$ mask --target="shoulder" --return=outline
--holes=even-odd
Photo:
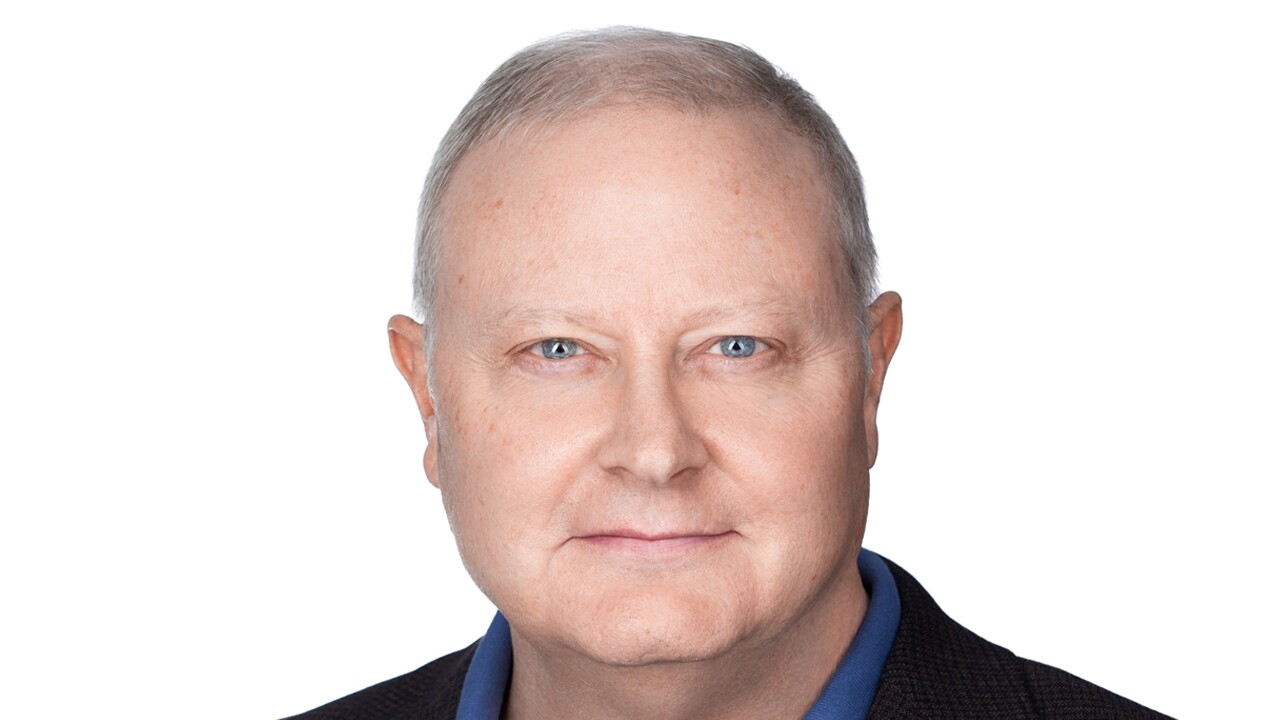
[[[1059,669],[1033,661],[1020,659],[1027,688],[1034,701],[1040,717],[1068,720],[1100,718],[1113,718],[1117,720],[1145,720],[1168,719],[1165,715],[1158,713]]]
[[[1156,720],[1166,717],[1056,668],[1020,658],[1006,649],[985,640],[955,622],[942,611],[923,587],[900,567],[886,560],[894,577],[901,601],[901,618],[898,632],[884,669],[870,715],[871,720],[891,720],[924,717],[1071,720]]]
[[[403,675],[372,686],[287,720],[415,720],[452,719],[456,716],[458,702],[468,667],[477,647],[477,643],[467,648],[445,656]]]

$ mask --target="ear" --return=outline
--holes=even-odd
[[[412,391],[423,422],[427,441],[427,447],[424,454],[424,469],[430,482],[439,488],[437,469],[437,422],[434,406],[428,389],[426,361],[424,353],[424,330],[421,324],[403,315],[395,315],[388,321],[388,333],[391,353],[396,366]]]
[[[902,302],[899,294],[891,291],[879,296],[867,309],[866,321],[868,330],[869,358],[868,376],[866,380],[863,406],[868,468],[874,465],[878,451],[877,412],[887,368],[897,348],[902,333]]]

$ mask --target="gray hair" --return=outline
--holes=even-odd
[[[561,35],[533,44],[507,60],[485,80],[444,136],[427,176],[419,209],[414,289],[416,310],[425,321],[429,363],[435,286],[441,261],[442,205],[450,181],[464,155],[479,145],[504,135],[514,128],[565,123],[596,109],[613,105],[659,104],[690,111],[757,109],[772,113],[789,131],[810,142],[832,191],[837,232],[857,306],[858,328],[866,354],[865,308],[875,294],[876,255],[867,219],[863,187],[857,164],[832,119],[797,82],[750,49],[726,42],[647,29],[623,27]]]

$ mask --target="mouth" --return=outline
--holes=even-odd
[[[656,559],[677,556],[710,548],[721,543],[736,533],[732,531],[717,533],[687,533],[677,532],[652,534],[633,530],[621,529],[579,536],[575,538],[607,553],[643,558]]]

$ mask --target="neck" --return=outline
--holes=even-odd
[[[513,676],[503,720],[528,720],[538,718],[652,718],[665,720],[704,719],[801,718],[815,702],[848,648],[866,611],[868,599],[856,570],[838,579],[801,617],[771,638],[745,639],[721,655],[693,662],[658,662],[634,667],[602,664],[568,648],[545,649],[529,642],[513,627]]]

